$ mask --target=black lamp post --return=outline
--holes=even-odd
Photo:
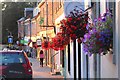
[[[8,33],[8,35],[12,35],[12,34],[7,28],[6,30]]]
[[[13,37],[11,32],[7,29],[6,30],[8,33],[8,44],[10,48],[11,46],[11,45],[13,42]]]
[[[31,33],[32,35],[31,28],[31,17],[30,20],[30,41],[31,39]]]

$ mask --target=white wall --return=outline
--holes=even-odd
[[[118,72],[117,74],[117,71],[118,68],[118,71],[120,66],[120,64],[116,67],[117,66],[113,64],[112,59],[112,54],[106,54],[108,55],[101,56],[101,61],[100,59],[101,63],[100,66],[101,64],[101,78],[117,78],[118,76],[119,75],[116,75],[119,73],[120,76],[120,72],[120,71],[119,71]],[[68,79],[69,78],[74,78],[74,56],[73,47],[73,43],[74,42],[70,43],[70,67],[71,65],[70,70],[71,71],[70,76],[68,72],[69,71],[66,71]],[[81,74],[82,78],[86,78],[86,74],[85,67],[86,69],[85,64],[86,66],[85,61],[85,55],[82,51],[81,53],[81,71],[82,69]],[[90,69],[89,74],[90,78],[94,78],[94,64],[93,66],[94,62],[93,56],[92,56],[90,57],[89,58],[89,71]],[[100,9],[102,10],[99,12],[104,13],[106,9],[105,3],[106,4],[103,0],[101,4],[100,3],[101,7]],[[67,64],[68,60],[68,56],[67,58],[68,53],[67,52],[69,51],[66,51],[66,66],[68,63]],[[66,67],[66,70],[68,70],[68,67]],[[76,46],[76,48],[79,48],[77,46]],[[78,50],[78,49],[75,51],[77,52]],[[118,33],[118,29],[117,32],[115,33]],[[78,67],[77,68],[76,70],[78,70]],[[78,60],[77,57],[76,60]],[[116,30],[118,27],[117,25],[117,27]],[[119,30],[120,32],[120,27]],[[78,66],[78,64],[76,65]],[[78,75],[77,76],[78,78]]]
[[[90,69],[89,67],[90,72],[89,75],[90,73],[90,78],[94,78],[94,59],[93,55],[89,57],[89,65]]]
[[[60,49],[59,51],[55,51],[55,55],[56,53],[55,58],[55,63],[58,70],[60,69]]]
[[[110,54],[108,54],[106,55],[101,57],[101,77],[104,78],[117,78],[117,71],[116,73],[117,68],[112,62],[112,56],[114,55]]]
[[[78,66],[78,53],[79,55],[78,50],[78,43],[76,39],[76,78],[78,78],[78,68],[81,68],[79,67]]]
[[[70,45],[70,67],[71,65],[70,70],[70,78],[74,78],[74,55],[73,46],[73,42],[71,42]]]
[[[115,30],[116,34],[116,49],[117,57],[116,55],[117,65],[117,75],[120,80],[120,25],[119,27],[120,23],[120,14],[119,16],[120,12],[120,0],[116,0],[118,1],[116,4],[116,32]]]
[[[66,46],[66,50],[65,52],[66,56],[66,63],[65,61],[66,65],[65,63],[66,70],[66,74],[65,74],[67,78],[74,78],[74,57],[73,46],[73,42],[71,42],[70,45],[70,53],[68,53],[68,50]],[[70,74],[68,71],[68,54],[70,54]],[[65,68],[64,69],[65,71]]]
[[[55,21],[56,31],[56,33],[60,32],[60,25],[59,24],[61,20],[65,18],[64,12],[63,14],[58,17]],[[61,69],[60,62],[60,49],[59,51],[55,51],[55,54],[58,53],[55,57],[55,63],[57,67],[58,71],[59,70]]]
[[[102,78],[117,78],[117,69],[116,65],[114,65],[112,61],[112,56],[114,55],[110,54],[108,54],[104,56],[101,56],[101,61],[100,59],[101,63],[100,66],[101,64],[101,75],[100,73],[101,77]],[[89,58],[89,65],[90,73],[89,71],[90,77],[90,78],[94,78],[94,64],[93,66],[94,62],[93,56],[92,56],[90,57]],[[101,6],[100,11],[101,14],[105,12],[106,8],[106,7],[105,3],[106,5],[105,1],[101,0],[99,1],[101,1],[100,6]],[[83,64],[82,69],[84,69],[84,62],[85,61],[83,56],[82,64],[82,66]],[[85,70],[83,70],[83,74],[82,72],[83,76],[82,74],[83,78],[85,74]],[[83,52],[82,55],[84,55]]]
[[[110,54],[108,54],[104,56],[101,56],[101,77],[104,78],[116,78],[117,76],[117,71],[116,73],[117,68],[116,67],[113,63],[112,60],[112,56],[114,55]],[[101,1],[100,6],[102,6],[100,9],[100,13],[102,14],[106,12],[106,2],[102,0]]]

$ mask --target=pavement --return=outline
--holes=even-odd
[[[38,79],[42,78],[46,78],[48,79],[46,80],[51,79],[64,80],[63,77],[64,76],[58,75],[53,75],[49,72],[51,72],[51,69],[47,66],[44,65],[42,68],[39,64],[39,61],[37,59],[33,58],[29,58],[30,62],[32,62],[33,76],[34,79],[37,80],[34,78],[38,78]],[[58,78],[59,78],[60,79],[58,79]]]

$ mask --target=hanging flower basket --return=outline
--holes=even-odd
[[[73,40],[78,39],[78,42],[82,43],[80,42],[83,40],[81,40],[84,36],[87,31],[86,25],[87,25],[89,17],[88,16],[88,12],[82,12],[84,11],[73,9],[75,10],[69,13],[71,14],[67,16],[65,20],[64,18],[61,22],[61,24],[60,28],[62,32],[62,35],[63,33],[65,37],[70,37],[72,41]]]
[[[48,41],[43,41],[42,44],[42,48],[46,50],[48,50],[50,47],[50,42]]]
[[[58,50],[64,50],[65,46],[69,43],[69,37],[64,37],[60,31],[58,34],[57,32],[57,35],[52,39],[51,48],[57,51]]]
[[[112,16],[110,12],[106,12],[105,14],[97,19],[94,20],[94,23],[92,23],[92,27],[91,29],[91,24],[89,25],[90,29],[89,27],[89,32],[84,35],[83,45],[84,47],[84,52],[89,55],[95,54],[98,53],[103,53],[101,52],[107,53],[107,51],[109,51],[111,47],[112,49],[113,39],[113,35],[112,20]]]

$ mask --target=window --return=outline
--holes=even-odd
[[[2,64],[17,63],[25,63],[25,59],[23,54],[19,53],[15,52],[17,53],[13,53],[9,52],[10,53],[6,53],[2,54],[2,58],[1,56],[0,59],[2,62]],[[1,64],[0,63],[0,65],[1,65]]]

